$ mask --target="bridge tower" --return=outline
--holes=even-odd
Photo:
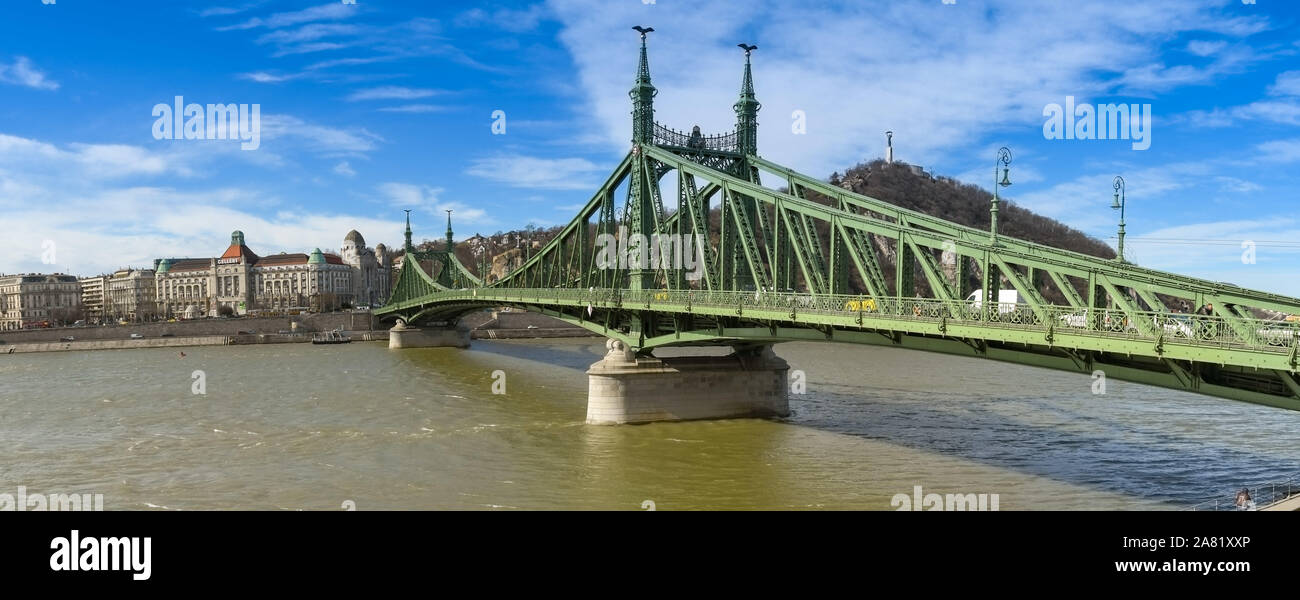
[[[389,349],[440,347],[468,348],[470,344],[470,331],[456,322],[429,323],[417,327],[414,322],[408,324],[404,318],[399,318],[396,323],[389,331]],[[406,210],[406,227],[404,233],[404,253],[402,270],[421,271],[420,261],[422,255],[427,257],[432,253],[426,252],[418,252],[413,244],[410,223],[410,210]],[[454,250],[449,209],[448,214],[448,226],[446,234],[447,250],[442,255],[442,269],[437,282],[447,287],[453,287],[454,281],[451,274],[454,266],[451,257]]]
[[[737,119],[736,129],[739,151],[746,156],[757,153],[757,114],[762,105],[756,100],[752,78],[750,55],[758,46],[739,44],[745,53],[745,63],[739,100],[733,106]]]
[[[629,93],[633,106],[633,154],[632,167],[625,210],[628,240],[636,240],[643,245],[637,247],[635,258],[629,255],[629,267],[627,289],[634,291],[654,288],[654,270],[648,268],[649,250],[648,241],[655,230],[655,218],[650,178],[655,172],[636,144],[653,144],[654,120],[653,100],[657,92],[650,79],[646,42],[647,34],[654,29],[637,26],[636,30],[640,33],[641,43],[638,70],[635,82]]]
[[[756,97],[753,84],[751,64],[751,53],[759,47],[741,42],[738,46],[744,51],[745,59],[741,87],[738,100],[733,106],[736,116],[735,132],[737,141],[737,150],[741,157],[738,171],[742,177],[755,183],[760,182],[757,168],[750,164],[748,157],[757,154],[757,113],[762,108]],[[729,242],[729,250],[731,270],[728,280],[738,289],[750,289],[759,285],[746,269],[742,268],[745,262],[741,241],[733,237]],[[761,208],[755,198],[739,197],[736,202],[744,204],[743,215],[748,215],[749,226],[752,231],[766,233],[761,225],[762,219],[758,212]]]
[[[782,416],[789,414],[786,384],[789,365],[773,353],[770,344],[750,344],[736,347],[730,356],[688,356],[661,358],[637,352],[620,340],[608,339],[606,356],[587,370],[589,382],[587,422],[595,424],[636,423],[671,420]],[[655,226],[655,196],[657,166],[639,151],[637,144],[654,144],[653,99],[657,91],[650,82],[645,36],[654,29],[635,27],[642,34],[637,80],[629,94],[633,102],[633,153],[625,220],[630,238],[641,233],[648,239]],[[757,171],[745,157],[756,153],[758,103],[754,94],[749,56],[756,46],[741,45],[747,55],[739,100],[735,103],[737,148],[740,157],[737,171],[751,181],[758,181]],[[740,240],[730,239],[723,251],[732,254],[730,281],[741,287],[755,285],[747,272],[739,268],[743,260]],[[634,267],[629,272],[628,290],[652,289],[655,284],[655,272]],[[645,318],[632,314],[632,336],[644,336]],[[757,200],[750,198],[736,198],[737,203],[745,203],[747,215],[757,215]]]
[[[453,234],[451,222],[451,216],[452,210],[446,210],[447,214],[447,226],[445,244],[445,253],[442,257],[442,265],[437,282],[441,285],[450,288],[455,286],[452,275],[454,267],[452,258],[454,254],[454,249]]]

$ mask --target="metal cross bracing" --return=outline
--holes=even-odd
[[[808,340],[884,345],[987,358],[1086,373],[1300,410],[1300,383],[1297,379],[1300,323],[1281,319],[1279,313],[1300,314],[1300,299],[1165,272],[1001,236],[900,207],[835,186],[757,156],[757,112],[747,47],[735,132],[721,135],[684,134],[655,123],[644,32],[636,82],[632,90],[634,131],[629,152],[581,210],[550,242],[499,280],[487,285],[447,251],[414,252],[407,233],[407,255],[441,264],[436,277],[420,269],[402,269],[389,302],[375,313],[407,322],[448,321],[485,306],[514,306],[552,316],[622,341],[642,353],[673,345],[753,345]],[[666,260],[609,265],[609,239],[635,258],[643,251]],[[676,256],[686,238],[704,242],[692,248],[697,263],[688,269]],[[1205,308],[1203,315],[1173,312],[1182,305]],[[1014,303],[1001,298],[998,290],[1016,290]],[[664,183],[671,188],[672,211],[665,206]],[[781,188],[763,186],[760,173]]]

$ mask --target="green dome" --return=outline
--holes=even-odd
[[[159,263],[156,272],[158,274],[163,274],[168,272],[171,266],[171,262],[168,258],[163,258]]]
[[[308,262],[308,264],[325,264],[325,259],[322,252],[319,248],[316,248],[310,255]]]

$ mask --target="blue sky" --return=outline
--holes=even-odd
[[[1112,177],[1127,178],[1128,257],[1145,265],[1300,296],[1295,259],[1300,257],[1300,47],[1295,4],[1278,0],[1179,0],[1074,2],[942,0],[782,2],[595,0],[483,3],[359,0],[355,3],[281,0],[180,1],[6,0],[0,26],[0,209],[10,251],[0,255],[0,272],[57,271],[86,274],[148,264],[158,256],[215,256],[238,228],[259,254],[337,248],[348,229],[359,229],[370,243],[400,244],[403,209],[412,209],[417,237],[440,237],[446,208],[455,210],[456,236],[567,222],[626,152],[630,132],[628,91],[635,73],[637,24],[652,26],[650,57],[658,120],[677,128],[731,129],[743,58],[736,43],[754,43],[754,83],[761,103],[759,154],[819,177],[883,154],[884,130],[895,131],[896,158],[988,187],[998,146],[1012,147],[1010,200],[1104,239],[1113,238],[1117,214],[1109,208]],[[188,102],[259,104],[262,138],[257,150],[241,150],[238,140],[155,140],[153,107],[180,95]],[[1129,140],[1046,140],[1044,107],[1071,97],[1079,104],[1151,104],[1151,148],[1136,151]],[[1256,242],[1256,264],[1242,264],[1240,241]],[[505,135],[493,135],[493,113],[505,112]],[[41,263],[46,240],[55,242],[55,264]],[[805,133],[792,131],[795,110],[804,114]]]

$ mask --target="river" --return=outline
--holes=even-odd
[[[602,338],[507,341],[474,340],[471,350],[423,349],[391,351],[381,342],[325,346],[287,344],[20,354],[0,357],[0,493],[100,493],[106,509],[593,509],[890,509],[895,493],[998,494],[1000,509],[1175,509],[1252,484],[1286,478],[1300,470],[1300,413],[1109,380],[1105,395],[1095,395],[1090,377],[989,361],[886,348],[807,343],[778,344],[777,353],[806,375],[807,393],[791,395],[791,417],[602,427],[585,425],[586,368],[603,354]],[[494,370],[503,372],[506,394],[492,394]]]

